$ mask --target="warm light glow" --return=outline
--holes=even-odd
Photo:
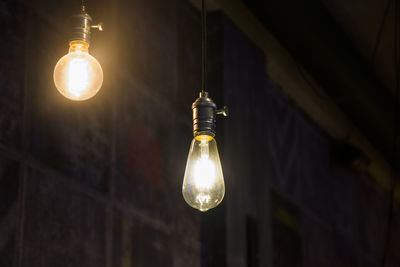
[[[223,199],[225,192],[225,188],[222,170],[218,153],[216,142],[214,138],[207,135],[198,136],[193,139],[188,158],[182,190],[185,201],[191,206],[202,211],[206,211],[217,206]]]
[[[103,72],[101,67],[97,60],[88,53],[88,44],[81,41],[72,41],[70,45],[69,53],[59,60],[54,70],[54,82],[59,92],[67,98],[74,100],[85,100],[91,98],[100,90],[103,80]]]
[[[212,161],[211,161],[207,158],[202,158],[195,162],[194,165],[194,182],[196,187],[200,189],[208,189],[212,187],[215,181],[215,167]]]
[[[90,68],[87,60],[80,58],[73,58],[68,65],[67,74],[67,87],[69,92],[78,98],[88,89],[90,80]]]

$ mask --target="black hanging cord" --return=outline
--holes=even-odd
[[[203,94],[206,90],[207,82],[207,72],[206,68],[207,64],[207,26],[206,19],[207,13],[206,4],[206,0],[202,0],[202,9],[201,13],[202,23],[202,87],[201,91]]]
[[[381,40],[382,35],[385,25],[390,8],[393,1],[394,0],[387,0],[386,6],[384,11],[379,29],[377,35],[374,46],[373,50],[371,63],[374,65],[376,59],[377,51],[379,47]]]
[[[385,241],[382,260],[382,267],[386,266],[388,250],[389,249],[390,239],[391,226],[393,218],[394,206],[394,197],[396,185],[396,174],[398,170],[395,166],[397,166],[398,151],[398,147],[400,116],[400,102],[399,98],[400,94],[400,72],[399,43],[400,33],[399,35],[400,26],[398,21],[400,13],[398,0],[395,0],[394,6],[395,12],[394,20],[395,22],[394,29],[395,27],[394,44],[394,58],[395,80],[395,88],[394,111],[394,121],[393,144],[393,149],[392,153],[393,159],[393,166],[391,170],[390,192],[388,220],[387,221]]]

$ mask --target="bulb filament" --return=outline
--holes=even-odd
[[[196,163],[194,169],[194,181],[197,188],[201,190],[204,190],[212,188],[214,184],[216,179],[215,168],[214,164],[209,158],[209,146],[207,140],[201,140],[200,146],[200,151],[201,157]],[[204,196],[199,196],[204,200],[202,201],[208,200]]]

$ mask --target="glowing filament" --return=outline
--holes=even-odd
[[[215,140],[210,136],[197,136],[192,140],[192,144],[189,153],[182,190],[185,201],[191,206],[201,211],[205,211],[218,205],[223,199],[225,192],[225,187],[221,165]]]
[[[94,96],[100,90],[103,80],[103,72],[101,67],[97,60],[88,53],[89,44],[81,41],[72,41],[70,44],[70,48],[68,54],[62,57],[56,64],[53,75],[55,84],[59,92],[68,99],[79,101],[86,100]]]
[[[88,88],[90,83],[90,68],[89,64],[87,60],[83,58],[73,58],[69,63],[67,73],[67,85],[68,91],[72,94],[77,97],[81,96]]]
[[[210,189],[213,185],[215,183],[216,177],[216,170],[214,165],[212,161],[211,161],[207,158],[201,158],[195,163],[194,170],[194,180],[195,186],[199,189]]]

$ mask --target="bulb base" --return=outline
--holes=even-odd
[[[212,100],[212,99],[208,97],[208,93],[205,92],[200,93],[200,97],[196,99],[192,106],[193,114],[193,132],[194,136],[203,135],[209,135],[213,137],[215,136],[216,112],[216,104]]]
[[[88,13],[84,11],[80,13],[72,16],[70,21],[71,33],[70,37],[70,41],[81,41],[85,42],[89,44],[90,42],[91,35],[92,19]]]

